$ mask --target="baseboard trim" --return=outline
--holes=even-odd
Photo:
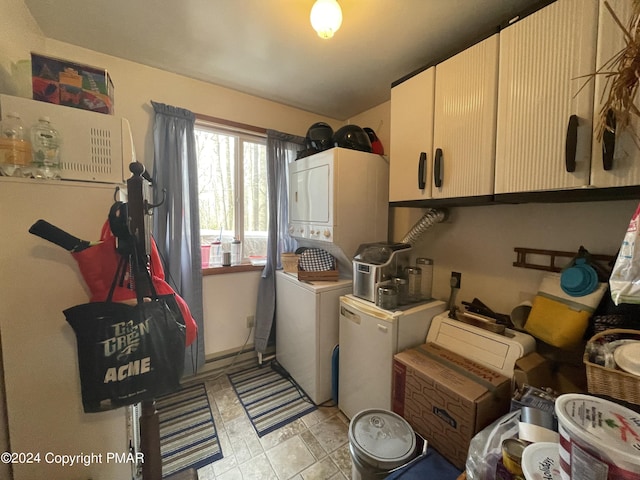
[[[250,368],[258,364],[258,354],[251,345],[251,350],[245,351],[247,347],[233,351],[227,351],[212,355],[206,358],[204,366],[193,376],[186,379],[190,384],[193,381],[201,381],[213,375],[217,375],[231,373]],[[275,346],[269,346],[263,356],[263,363],[275,358]]]

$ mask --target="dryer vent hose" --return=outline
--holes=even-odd
[[[404,237],[400,242],[414,245],[426,230],[435,224],[444,221],[447,217],[447,213],[445,210],[429,209]]]

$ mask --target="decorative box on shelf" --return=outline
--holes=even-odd
[[[76,63],[62,59],[42,55],[31,52],[32,68],[32,92],[34,100],[57,104],[101,113],[114,114],[114,86],[109,73],[105,69]]]

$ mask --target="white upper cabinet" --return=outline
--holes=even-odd
[[[431,193],[433,134],[433,115],[435,68],[431,67],[391,88],[390,134],[391,138],[390,153],[389,188],[389,202],[430,199]]]
[[[495,193],[528,192],[579,188],[589,185],[593,118],[594,84],[585,77],[595,72],[595,63],[598,5],[596,0],[559,0],[500,31],[496,161],[495,166]]]
[[[436,70],[435,102],[434,109],[434,136],[432,192],[432,198],[449,198],[492,195],[494,187],[494,168],[496,125],[496,100],[497,96],[499,35],[496,34],[437,65]]]
[[[614,134],[605,134],[603,138],[604,142],[598,140],[598,119],[603,108],[603,100],[607,98],[610,86],[605,75],[595,75],[594,129],[592,157],[591,184],[596,187],[611,187],[640,185],[640,142],[638,138],[640,123],[634,115],[630,128],[619,134],[617,138]],[[614,18],[601,0],[599,15],[599,27],[597,49],[596,70],[612,71],[613,67],[607,64],[626,44],[622,30],[615,22]],[[614,13],[627,29],[632,11],[633,2],[629,0],[607,0]]]

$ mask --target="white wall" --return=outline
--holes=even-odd
[[[415,248],[415,255],[434,258],[434,297],[446,300],[450,295],[449,280],[452,271],[462,272],[462,285],[456,301],[471,301],[475,296],[497,312],[506,313],[523,300],[530,300],[537,291],[537,287],[544,272],[511,266],[516,260],[515,247],[522,247],[573,252],[577,252],[581,245],[594,254],[615,255],[620,246],[630,219],[638,203],[634,200],[622,201],[555,204],[499,205],[492,206],[455,208],[451,210],[449,219],[427,231]],[[403,209],[394,209],[393,240],[399,241],[407,232],[419,217],[419,210]],[[545,262],[545,258],[531,258],[536,261]]]
[[[205,347],[207,356],[214,356],[237,349],[247,342],[246,351],[253,346],[253,334],[247,327],[247,317],[256,314],[256,303],[258,288],[258,282],[262,271],[252,271],[218,275],[211,275],[203,277],[203,290],[210,293],[204,297],[204,315],[207,321],[205,329]]]
[[[15,51],[21,51],[28,44],[37,50],[45,43],[34,21],[21,0],[0,0],[0,51],[0,89],[4,86],[7,90],[14,88],[11,82],[12,66],[19,58],[21,54],[16,55]],[[0,368],[1,375],[0,380],[0,451],[10,451],[10,443],[6,413],[6,407],[4,395],[4,387],[5,369],[3,364]],[[0,478],[5,479],[11,478],[11,468],[9,464],[0,463]],[[13,89],[9,93],[13,94],[18,93]],[[0,330],[0,342],[3,334]]]

